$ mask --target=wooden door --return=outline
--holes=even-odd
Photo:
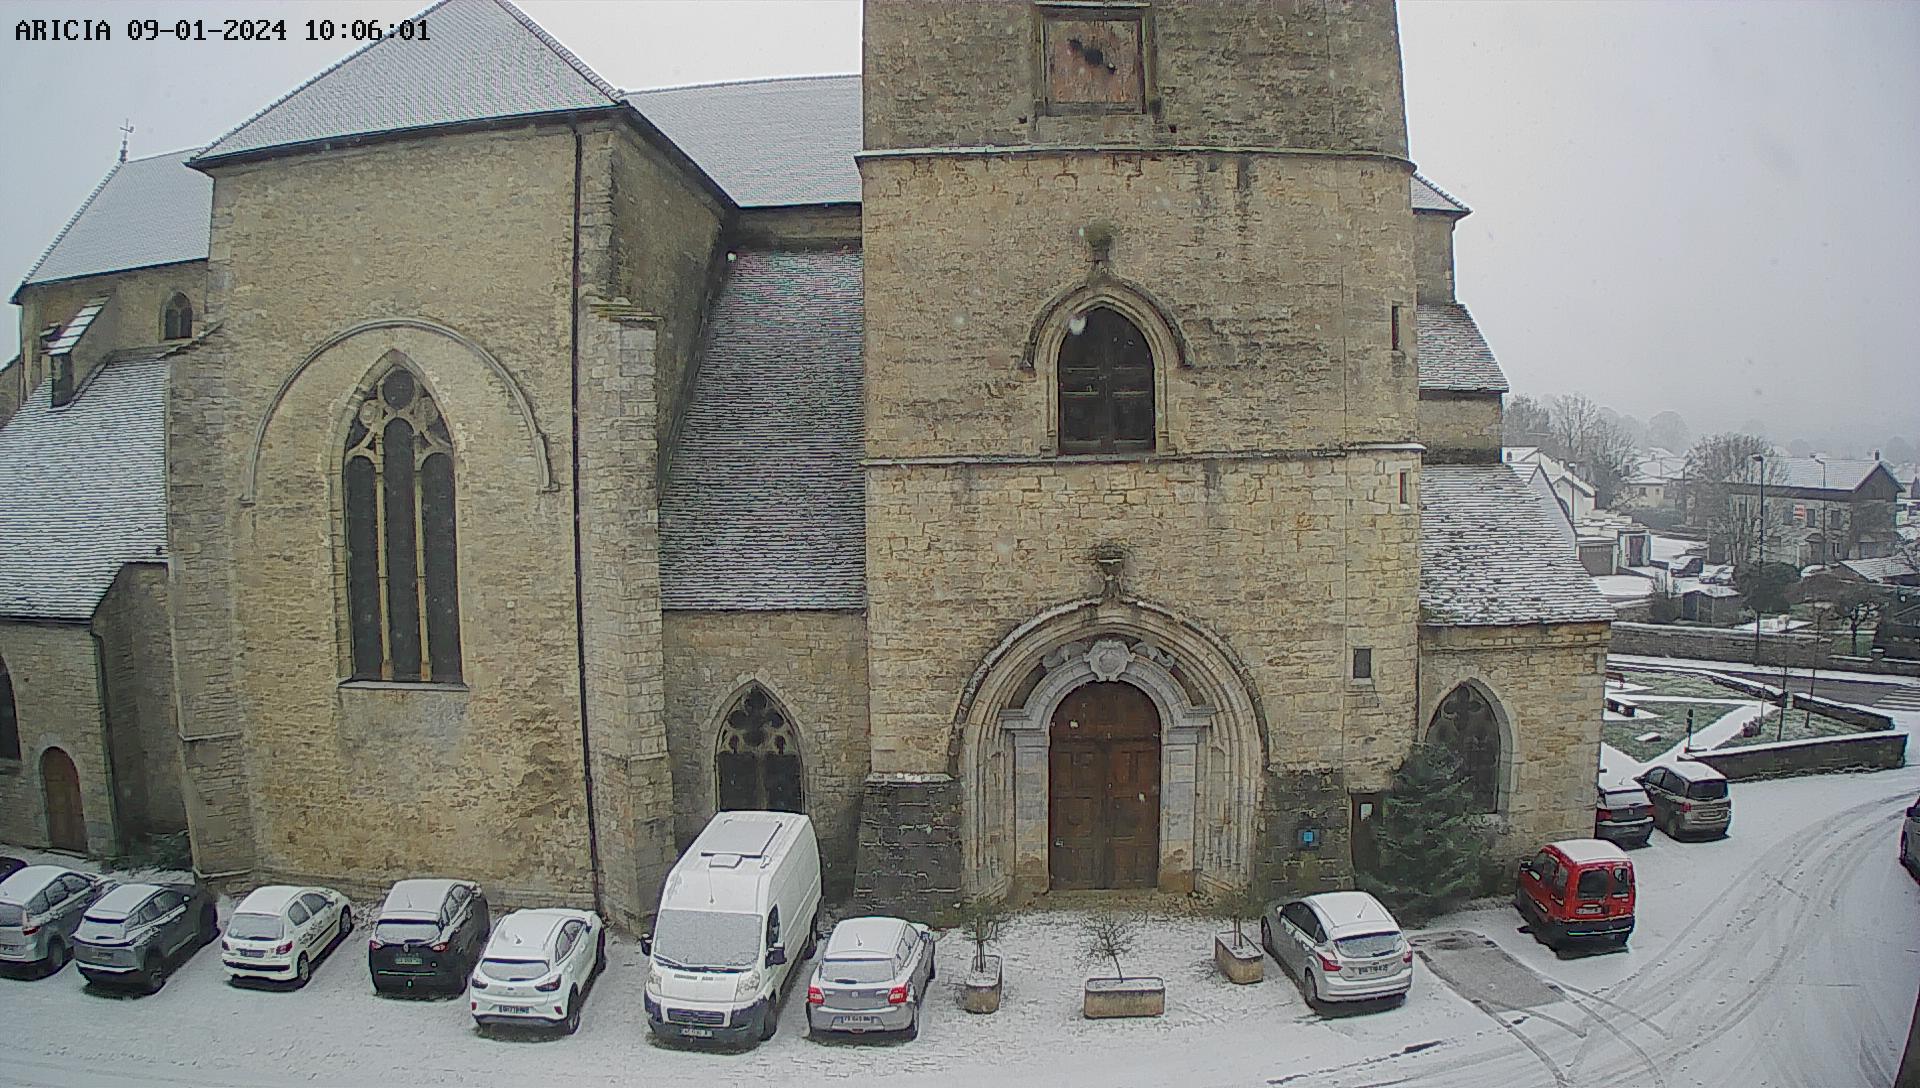
[[[87,849],[87,839],[83,814],[82,799],[77,770],[70,757],[59,748],[48,748],[41,758],[41,773],[44,787],[49,841],[53,849],[85,853]]]
[[[1052,716],[1050,746],[1050,874],[1052,887],[1063,889],[1153,887],[1157,885],[1160,766],[1159,718],[1150,697],[1128,683],[1088,683],[1070,694]]]

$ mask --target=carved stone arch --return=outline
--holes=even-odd
[[[1153,450],[1164,451],[1172,449],[1170,420],[1173,407],[1168,395],[1168,373],[1190,365],[1186,340],[1164,307],[1137,285],[1106,275],[1097,275],[1084,283],[1064,290],[1047,304],[1032,327],[1020,366],[1044,379],[1048,448],[1061,448],[1058,362],[1064,342],[1089,313],[1099,309],[1109,309],[1132,324],[1142,334],[1152,358],[1153,426]]]
[[[328,352],[356,338],[391,330],[413,330],[444,338],[466,350],[500,381],[525,428],[532,447],[540,491],[553,491],[559,487],[553,475],[547,437],[538,427],[527,393],[502,363],[483,347],[450,327],[417,318],[376,319],[358,324],[328,338],[309,351],[281,382],[255,426],[244,467],[240,502],[250,506],[256,501],[259,465],[268,429],[284,400],[299,378],[319,359]],[[416,375],[424,378],[415,366]]]
[[[715,812],[733,809],[765,809],[806,812],[811,793],[803,730],[787,704],[768,683],[756,678],[740,684],[722,701],[709,730],[713,755],[712,781]]]
[[[1517,739],[1510,715],[1504,703],[1484,680],[1470,676],[1447,688],[1427,711],[1421,726],[1420,738],[1423,743],[1437,743],[1443,740],[1433,735],[1441,716],[1452,700],[1464,693],[1476,697],[1487,706],[1498,751],[1490,766],[1493,788],[1493,801],[1489,813],[1507,813],[1515,791],[1515,784]],[[1455,752],[1464,759],[1465,753]]]
[[[1064,698],[1085,683],[1122,679],[1146,692],[1160,715],[1162,742],[1160,856],[1161,887],[1176,890],[1243,887],[1251,874],[1259,800],[1267,758],[1265,718],[1245,667],[1222,640],[1165,609],[1133,598],[1104,598],[1070,602],[1044,612],[1009,633],[981,662],[961,695],[952,736],[949,765],[962,788],[963,881],[971,894],[1035,893],[1048,888],[1048,722]]]

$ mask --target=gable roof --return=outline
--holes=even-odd
[[[1421,476],[1420,571],[1421,623],[1437,625],[1470,626],[1611,621],[1616,616],[1548,516],[1535,492],[1506,464],[1424,466]]]
[[[660,500],[662,606],[671,609],[857,609],[865,607],[861,260],[852,250],[739,251],[709,314],[696,382]]]
[[[189,149],[118,163],[103,179],[24,278],[20,287],[110,272],[207,259],[213,179],[184,165],[198,151]]]
[[[427,20],[432,35],[426,42],[390,36],[354,52],[284,96],[213,143],[193,161],[202,165],[234,157],[354,136],[419,129],[500,118],[575,111],[618,105],[617,92],[524,14],[504,0],[443,0],[414,18]]]
[[[1901,482],[1878,460],[1805,457],[1771,458],[1771,463],[1779,468],[1768,470],[1768,485],[1811,490],[1855,491],[1879,470],[1885,471],[1897,489]]]
[[[162,561],[166,557],[164,424],[168,366],[163,347],[122,354],[96,372],[75,400],[57,410],[50,405],[51,382],[43,382],[0,431],[0,565],[0,616],[80,621],[89,619],[125,563]]]
[[[1457,302],[1422,302],[1416,306],[1416,330],[1420,389],[1431,391],[1504,394],[1510,389],[1494,356],[1468,309]]]
[[[854,159],[863,142],[860,75],[828,75],[712,84],[625,92],[625,100],[656,126],[741,207],[758,207],[861,202],[861,185]]]
[[[1416,172],[1411,181],[1411,203],[1415,211],[1445,212],[1458,216],[1471,214],[1468,207]]]

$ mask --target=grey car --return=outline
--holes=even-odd
[[[1732,814],[1732,805],[1726,778],[1718,771],[1703,763],[1685,761],[1652,767],[1637,778],[1651,801],[1656,825],[1670,837],[1677,840],[1686,835],[1723,836],[1728,833]]]
[[[1907,868],[1910,874],[1920,880],[1920,800],[1906,809],[1899,840],[1900,848],[1899,858],[1902,865]]]
[[[890,917],[866,917],[845,920],[836,925],[819,958],[807,990],[808,1033],[843,1032],[849,1033],[900,1032],[910,1039],[917,1036],[925,994],[936,973],[934,937],[925,926]]]
[[[150,994],[160,989],[171,969],[219,935],[216,909],[210,891],[196,884],[118,884],[86,909],[73,938],[74,959],[81,974],[91,983],[135,988]]]
[[[43,976],[58,972],[70,958],[72,936],[86,910],[104,889],[98,877],[53,865],[29,865],[0,881],[0,963],[40,968]]]

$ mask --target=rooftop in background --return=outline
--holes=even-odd
[[[1445,212],[1463,216],[1470,213],[1470,209],[1465,205],[1416,172],[1412,180],[1411,193],[1412,206],[1415,211],[1430,211]]]
[[[1833,490],[1851,492],[1866,482],[1876,469],[1884,469],[1897,487],[1900,483],[1888,466],[1878,460],[1807,457],[1768,458],[1767,486],[1812,490]],[[1735,481],[1737,487],[1745,481]]]
[[[1421,623],[1472,626],[1613,621],[1615,615],[1528,485],[1508,464],[1427,466],[1422,470],[1419,554]]]
[[[45,253],[24,278],[20,287],[110,272],[207,259],[213,179],[184,165],[197,151],[186,150],[117,163],[52,242]]]
[[[753,207],[861,202],[862,193],[854,156],[862,147],[861,77],[857,75],[818,76],[731,82],[624,92],[625,100],[663,132],[742,208]]]

